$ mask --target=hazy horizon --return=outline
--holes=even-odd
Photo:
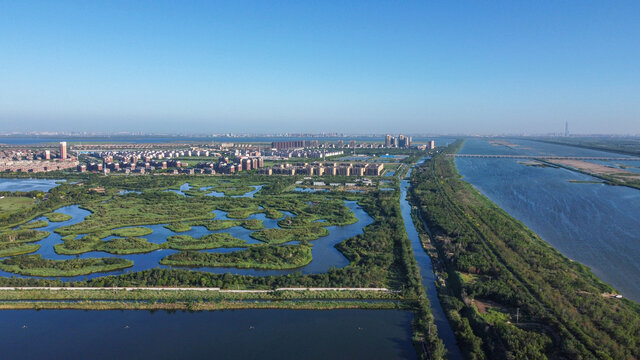
[[[528,134],[562,133],[567,120],[572,134],[640,134],[640,72],[637,62],[640,52],[639,2],[531,3],[512,2],[408,3],[366,2],[277,3],[235,2],[226,3],[192,2],[188,3],[126,2],[95,3],[30,1],[0,3],[0,122],[0,132],[57,131],[191,133],[339,133]]]

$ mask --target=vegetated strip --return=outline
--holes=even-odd
[[[543,241],[538,236],[487,199],[469,184],[461,180],[452,159],[439,154],[412,173],[412,200],[420,206],[421,214],[432,232],[441,270],[440,296],[464,353],[470,358],[532,358],[559,357],[592,359],[599,358],[640,358],[640,307],[631,301],[602,295],[616,291],[595,277],[587,267],[569,260]],[[450,146],[447,152],[454,153],[462,146],[459,141]]]
[[[0,303],[0,309],[73,309],[96,310],[184,310],[196,311],[217,310],[252,309],[283,309],[316,310],[357,309],[388,310],[401,308],[402,303],[387,301],[377,302],[355,301],[299,301],[283,300],[281,301],[253,302],[242,301],[186,302],[157,302],[153,303],[143,302],[125,302],[119,301],[97,302],[93,301],[71,302],[31,302],[27,301],[23,302]]]
[[[0,287],[0,291],[42,290],[55,291],[102,291],[107,290],[112,291],[117,290],[130,291],[143,290],[166,291],[214,291],[234,293],[257,293],[279,291],[363,291],[386,292],[399,292],[396,290],[391,290],[387,288],[349,288],[339,287],[335,288],[315,287],[299,287],[301,288],[289,287],[278,288],[271,290],[267,290],[245,289],[241,290],[237,289],[223,289],[218,287],[137,287]]]

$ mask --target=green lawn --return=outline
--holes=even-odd
[[[23,209],[29,207],[35,203],[34,199],[27,197],[6,197],[1,199],[0,200],[0,212],[12,212]]]

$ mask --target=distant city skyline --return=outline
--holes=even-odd
[[[572,3],[550,2],[437,3],[341,2],[194,2],[184,3],[126,2],[21,1],[0,3],[0,132],[18,131],[184,133],[319,133],[327,130],[347,133],[398,134],[564,134],[567,121],[572,134],[640,134],[640,44],[640,24],[637,20],[640,3],[623,1]]]

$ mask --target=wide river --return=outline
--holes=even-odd
[[[612,285],[625,296],[640,303],[640,190],[619,186],[611,186],[600,183],[576,183],[569,180],[598,181],[592,177],[560,168],[536,167],[520,164],[524,160],[476,158],[456,158],[456,165],[464,180],[472,184],[495,203],[534,231],[543,239],[569,258],[589,266],[600,279]],[[625,156],[605,152],[560,145],[555,145],[519,139],[507,141],[513,145],[493,145],[482,139],[469,139],[461,150],[461,154],[499,154],[516,155],[523,154],[544,155],[618,157]],[[636,166],[640,166],[640,161],[635,161]]]
[[[190,312],[141,311],[11,310],[0,312],[0,346],[3,359],[416,359],[416,354],[411,341],[411,326],[412,313],[404,311],[336,310],[327,311],[289,310],[249,310]]]

